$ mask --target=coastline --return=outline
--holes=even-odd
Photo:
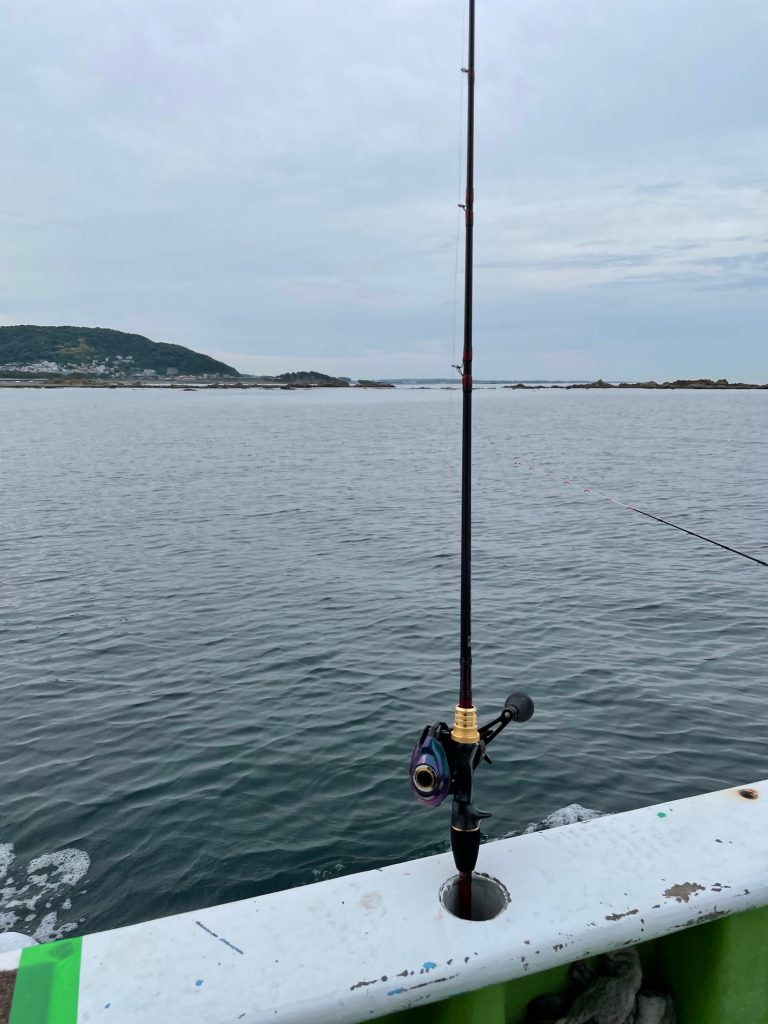
[[[242,382],[223,383],[197,382],[192,380],[175,383],[148,383],[141,381],[90,380],[77,378],[52,381],[37,379],[0,379],[0,388],[11,389],[96,389],[105,390],[109,389],[158,391],[156,390],[197,391],[217,390],[222,391],[260,390],[271,391],[336,390],[341,386],[337,384],[317,383],[278,384]],[[341,385],[346,390],[366,390],[395,389],[395,385],[370,382],[361,382],[353,385]]]
[[[197,381],[193,378],[185,378],[177,382],[148,383],[142,380],[128,380],[71,378],[39,379],[0,378],[0,389],[108,389],[198,391],[216,390],[221,391],[263,390],[270,391],[287,391],[343,388],[347,390],[397,390],[398,386],[390,382],[365,380],[354,384],[322,382],[304,383],[271,383],[239,380],[230,382]],[[476,386],[483,388],[489,385],[505,390],[689,390],[768,390],[768,384],[733,382],[723,379],[716,380],[701,378],[692,380],[681,379],[659,383],[655,381],[610,383],[600,379],[593,382],[559,383],[506,383],[490,381],[475,381]],[[431,390],[439,385],[426,386],[413,383],[399,385],[409,390]]]

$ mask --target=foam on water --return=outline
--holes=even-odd
[[[338,862],[328,867],[322,868],[313,868],[311,873],[314,882],[318,882],[325,881],[339,877],[347,872],[347,867],[344,863]]]
[[[605,812],[585,807],[577,803],[573,803],[556,810],[548,815],[541,822],[533,822],[521,829],[513,830],[506,834],[503,838],[510,838],[522,834],[528,834],[564,826],[576,823],[590,821],[603,816]]]
[[[90,867],[90,858],[85,852],[74,848],[68,849],[43,855],[30,861],[27,868],[27,872],[31,880],[37,882],[49,888],[57,888],[61,885],[74,886],[87,873]],[[49,881],[49,876],[47,872],[41,873],[42,869],[53,869],[52,881]]]
[[[19,868],[12,877],[9,872],[16,859],[13,844],[1,843],[0,851],[0,932],[9,931],[17,925],[38,942],[53,941],[76,929],[82,920],[59,921],[59,914],[72,911],[71,889],[81,881],[90,868],[90,858],[85,851],[69,848],[44,854],[29,861],[24,869]]]
[[[0,882],[6,877],[9,868],[14,858],[13,849],[13,845],[6,843],[0,843]]]

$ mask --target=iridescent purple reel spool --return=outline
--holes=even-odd
[[[435,726],[425,727],[412,753],[410,764],[410,782],[413,793],[419,801],[427,806],[435,807],[442,803],[449,793],[451,782],[451,773],[449,761],[444,746],[435,734],[442,724],[438,722]]]

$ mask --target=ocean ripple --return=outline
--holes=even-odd
[[[95,930],[257,894],[446,849],[447,815],[417,806],[405,779],[410,748],[424,723],[451,716],[458,683],[459,405],[451,394],[433,391],[205,394],[5,390],[0,395],[0,469],[6,482],[0,513],[0,694],[3,734],[0,780],[0,925],[52,937],[69,929]],[[768,547],[762,514],[766,443],[764,395],[752,392],[485,392],[476,398],[474,597],[475,688],[482,717],[492,717],[510,690],[528,689],[538,708],[531,723],[506,730],[478,777],[478,803],[493,810],[485,838],[499,838],[575,805],[610,813],[763,777],[762,685],[766,660],[765,570],[559,483],[568,477],[759,555]],[[517,458],[552,472],[551,479],[515,468]],[[71,883],[75,855],[88,874]]]

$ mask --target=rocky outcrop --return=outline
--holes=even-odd
[[[567,385],[567,389],[609,389],[614,386],[601,379],[590,383],[580,383]]]
[[[664,390],[683,389],[691,390],[760,389],[768,389],[768,385],[737,383],[732,383],[724,378],[716,380],[700,378],[698,379],[678,379],[673,381],[658,383],[652,380],[644,382],[626,383],[625,382],[614,385],[607,383],[601,379],[593,383],[568,385],[570,389],[611,388],[628,389],[660,389]]]
[[[768,390],[768,384],[750,384],[738,382],[731,382],[723,378],[716,380],[702,378],[698,379],[679,379],[672,381],[660,383],[652,380],[632,383],[624,382],[612,384],[600,379],[593,382],[577,383],[566,385],[548,385],[547,389],[564,389],[568,390],[577,389],[643,389],[678,390]],[[505,389],[517,389],[536,390],[541,389],[545,385],[528,385],[520,383],[512,385],[505,385]]]

